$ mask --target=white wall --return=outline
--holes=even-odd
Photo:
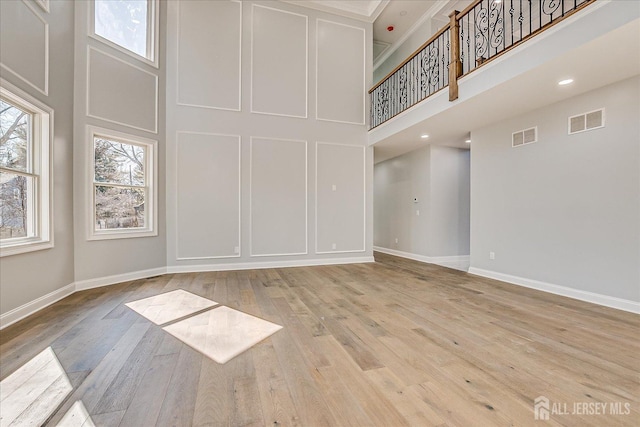
[[[52,153],[53,187],[53,226],[54,248],[0,258],[0,313],[5,313],[37,299],[63,290],[74,281],[73,239],[74,235],[72,186],[73,118],[73,19],[74,9],[72,1],[57,0],[50,2],[50,11],[46,12],[33,1],[0,1],[0,27],[2,31],[2,48],[0,52],[0,63],[12,69],[0,68],[0,76],[40,101],[54,109],[54,136]],[[16,48],[15,55],[11,55],[12,48]]]
[[[497,124],[472,131],[473,147],[471,153],[471,268],[512,276],[513,281],[534,280],[544,284],[638,302],[640,298],[640,103],[640,78],[634,77]],[[606,127],[573,135],[567,133],[567,117],[605,107],[606,111]],[[511,149],[511,132],[538,125],[539,138],[537,143]],[[489,251],[495,252],[495,260],[489,260]]]
[[[167,78],[167,243],[166,262],[170,271],[256,266],[265,263],[301,263],[370,259],[372,252],[372,149],[366,147],[367,139],[365,89],[371,82],[371,25],[280,2],[224,1],[213,2],[181,1],[168,3]],[[203,215],[209,215],[209,221],[195,221]]]
[[[378,247],[430,258],[455,256],[465,256],[469,254],[469,151],[439,146],[428,146],[395,158],[375,164],[374,173],[374,245]]]
[[[90,1],[75,1],[75,50],[74,123],[74,214],[75,236],[75,280],[82,287],[93,280],[164,267],[166,250],[164,202],[165,161],[164,100],[165,85],[164,66],[165,58],[160,48],[159,69],[89,36]],[[92,173],[88,166],[93,144],[86,131],[89,125],[158,141],[158,236],[107,240],[88,240],[89,214],[92,208],[88,190],[92,184]],[[166,11],[166,2],[160,2],[160,47],[164,46]]]
[[[440,146],[431,146],[431,168],[430,229],[431,252],[436,256],[457,255],[469,255],[470,246],[470,151]]]
[[[430,232],[428,211],[430,206],[431,189],[430,185],[431,165],[431,150],[429,146],[377,164],[374,169],[374,246],[381,247],[415,254],[430,255]],[[420,210],[423,215],[417,216],[416,210]],[[418,203],[414,203],[414,198],[418,198]]]

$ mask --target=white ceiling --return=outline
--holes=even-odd
[[[427,21],[431,20],[434,31],[445,25],[448,21],[448,14],[453,10],[460,10],[473,0],[281,0],[281,1],[368,22],[374,23],[373,28],[374,52],[373,58],[374,62],[385,53],[389,55],[418,27]],[[386,29],[390,26],[394,26],[393,32]]]
[[[453,146],[461,148],[469,148],[464,142],[471,129],[478,129],[495,123],[560,101],[636,75],[640,75],[640,20],[635,20],[536,68],[462,103],[458,103],[439,114],[389,137],[375,144],[375,159],[376,163],[405,153],[429,144]],[[573,84],[561,87],[557,85],[558,80],[570,75],[575,80]],[[420,135],[426,132],[430,135],[428,140],[421,139]]]
[[[390,0],[375,21],[373,27],[374,53],[373,57],[374,67],[381,62],[382,55],[388,56],[404,42],[417,28],[426,23],[430,23],[432,33],[443,27],[449,20],[448,15],[451,11],[464,9],[473,0]],[[394,26],[393,32],[386,29],[390,26]],[[376,52],[376,43],[381,47]],[[383,45],[387,49],[382,49]]]

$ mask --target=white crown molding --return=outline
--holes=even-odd
[[[332,0],[280,0],[281,2],[329,13],[370,23],[373,23],[391,0],[370,0],[366,1]]]

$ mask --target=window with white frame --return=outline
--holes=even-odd
[[[50,161],[51,133],[53,110],[7,82],[0,79],[0,255],[4,256],[36,250],[49,248],[53,246],[51,226],[50,197]]]
[[[127,53],[133,53],[153,63],[156,61],[157,13],[156,0],[93,0],[93,8],[92,33],[100,40],[111,44]]]
[[[157,235],[156,224],[155,151],[156,141],[124,134],[104,129],[90,128],[90,138],[92,142],[91,160],[93,181],[91,187],[91,197],[92,203],[89,239],[105,239],[150,236]]]

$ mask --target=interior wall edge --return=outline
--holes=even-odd
[[[470,261],[470,255],[463,255],[441,256],[434,257],[411,253],[378,246],[374,246],[373,250],[378,252],[426,263],[438,265],[450,268],[451,263],[462,263]]]
[[[468,273],[475,275],[501,281],[511,284],[541,291],[603,306],[638,314],[640,314],[640,302],[615,297],[591,292],[526,278],[478,268],[470,267]]]

